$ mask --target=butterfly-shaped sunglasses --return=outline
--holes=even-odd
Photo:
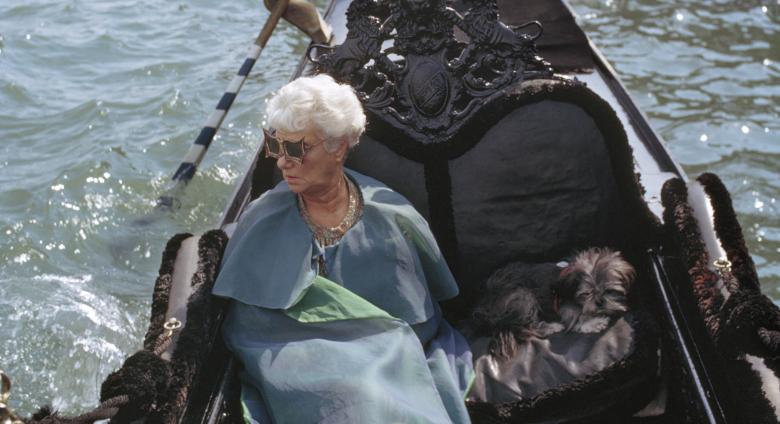
[[[263,130],[264,136],[264,148],[266,158],[273,158],[277,159],[283,156],[288,160],[292,161],[298,164],[302,164],[305,154],[315,147],[324,142],[324,140],[314,144],[306,144],[303,137],[297,141],[291,141],[279,139],[276,135],[276,130],[270,131],[264,128]]]

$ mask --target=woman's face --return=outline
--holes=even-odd
[[[332,153],[327,151],[321,137],[313,129],[302,132],[288,132],[278,129],[274,135],[281,141],[297,141],[303,139],[305,144],[309,146],[301,164],[289,160],[283,156],[277,159],[276,163],[291,191],[306,195],[316,195],[331,189],[333,185],[341,182],[343,170],[342,166],[347,148],[347,143],[342,143],[336,151]]]

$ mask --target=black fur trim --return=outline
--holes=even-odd
[[[158,277],[155,283],[151,308],[150,324],[147,331],[144,341],[144,350],[153,351],[158,340],[163,331],[163,326],[167,310],[172,275],[177,255],[183,241],[192,236],[190,233],[180,233],[172,237],[167,243],[163,253],[160,267],[158,273]]]
[[[171,361],[172,375],[169,389],[157,408],[147,419],[147,423],[176,423],[183,409],[196,374],[203,366],[218,330],[217,311],[222,308],[222,300],[211,295],[211,290],[216,279],[218,269],[228,238],[222,230],[212,230],[202,235],[199,241],[198,252],[198,268],[192,278],[193,292],[188,300],[186,325],[179,335]]]
[[[716,341],[720,351],[728,358],[727,371],[734,386],[734,391],[739,394],[738,399],[733,400],[734,407],[739,409],[744,422],[759,423],[777,423],[772,405],[765,399],[766,395],[763,390],[763,377],[755,371],[743,355],[748,354],[762,359],[764,363],[776,376],[780,377],[780,352],[776,345],[768,344],[762,338],[761,333],[767,330],[780,333],[780,309],[766,296],[751,290],[741,290],[731,295],[724,305],[721,314],[722,329]]]
[[[716,340],[721,351],[729,357],[734,357],[742,353],[746,353],[765,358],[774,358],[776,363],[780,358],[780,350],[771,350],[772,346],[767,346],[758,330],[771,331],[780,331],[780,309],[766,295],[750,290],[740,290],[729,297],[721,311],[722,330]]]
[[[47,405],[42,407],[28,419],[23,420],[24,423],[29,424],[86,424],[81,421],[77,421],[71,418],[59,415],[59,412]]]
[[[50,405],[46,405],[42,407],[31,416],[31,421],[39,421],[45,418],[57,415],[57,411],[53,409]]]
[[[780,352],[780,330],[763,327],[759,327],[758,331],[759,337],[763,345],[768,348],[770,352],[776,353]]]
[[[720,291],[717,287],[718,276],[709,269],[709,256],[706,250],[693,210],[687,201],[688,193],[685,183],[680,178],[673,178],[665,182],[662,188],[661,197],[664,208],[664,219],[668,232],[674,240],[679,249],[685,263],[699,311],[710,335],[715,336],[720,331],[720,320],[718,315],[724,300]]]
[[[751,364],[742,357],[740,358],[735,358],[725,362],[733,387],[733,391],[737,394],[736,398],[731,400],[732,405],[739,413],[735,422],[755,424],[777,424],[778,422],[771,404],[767,400],[762,385],[761,377],[754,371]],[[773,370],[776,375],[780,375],[776,366]]]
[[[747,353],[764,358],[768,367],[778,375],[778,352],[771,352],[762,342],[758,330],[773,328],[780,330],[780,311],[769,299],[752,289],[736,291],[725,300],[716,285],[718,278],[708,267],[710,261],[691,207],[687,201],[688,192],[685,183],[679,178],[667,180],[662,189],[662,203],[664,207],[664,218],[668,233],[675,243],[686,265],[698,306],[707,327],[716,344],[720,362],[730,385],[727,389],[732,396],[722,392],[720,400],[726,402],[731,415],[735,415],[745,422],[776,423],[773,410],[764,397],[761,378],[744,359],[743,354]],[[712,200],[714,209],[723,217],[724,211],[716,210],[727,208],[733,221],[721,219],[715,226],[718,237],[723,241],[724,234],[741,241],[741,231],[731,208],[731,200],[722,196],[729,196],[724,187],[719,194],[712,175],[699,182],[710,185],[709,191],[705,185],[705,191]],[[724,226],[730,231],[738,231],[738,235],[717,230],[719,225]]]
[[[712,173],[703,173],[697,179],[702,185],[706,193],[710,198],[713,209],[715,231],[720,240],[729,260],[732,264],[732,271],[739,281],[740,289],[746,289],[760,291],[760,284],[754,263],[748,251],[741,228],[734,211],[730,194],[718,176]]]
[[[714,227],[716,234],[732,265],[732,272],[739,283],[739,290],[728,298],[719,314],[720,332],[716,334],[715,341],[719,350],[727,360],[726,368],[739,399],[733,401],[734,407],[740,410],[741,417],[745,422],[774,423],[776,419],[773,408],[765,398],[762,378],[745,359],[744,354],[752,355],[762,359],[766,365],[776,376],[780,376],[780,309],[767,296],[760,294],[760,284],[753,260],[748,251],[742,230],[735,213],[729,192],[718,176],[711,173],[704,173],[697,178],[708,197],[713,210]]]
[[[121,407],[111,422],[120,423],[129,423],[146,415],[152,410],[159,397],[167,390],[171,376],[171,370],[167,362],[153,353],[145,350],[141,350],[127,358],[120,369],[110,374],[102,384],[100,398],[102,402],[117,396],[126,395],[130,397],[129,403]]]

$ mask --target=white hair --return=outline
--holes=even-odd
[[[267,106],[268,123],[272,128],[289,132],[303,132],[312,130],[325,139],[325,149],[333,153],[345,140],[350,148],[356,145],[365,128],[366,118],[360,102],[351,86],[337,83],[331,76],[323,74],[310,77],[301,77],[287,84],[271,97]]]

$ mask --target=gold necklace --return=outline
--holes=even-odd
[[[345,176],[344,178],[346,183],[348,194],[348,208],[346,214],[339,224],[333,227],[321,227],[314,223],[304,202],[303,198],[299,193],[298,198],[299,210],[305,222],[312,232],[314,237],[322,247],[330,246],[338,242],[351,227],[361,218],[363,209],[363,203],[362,194],[353,182]]]

